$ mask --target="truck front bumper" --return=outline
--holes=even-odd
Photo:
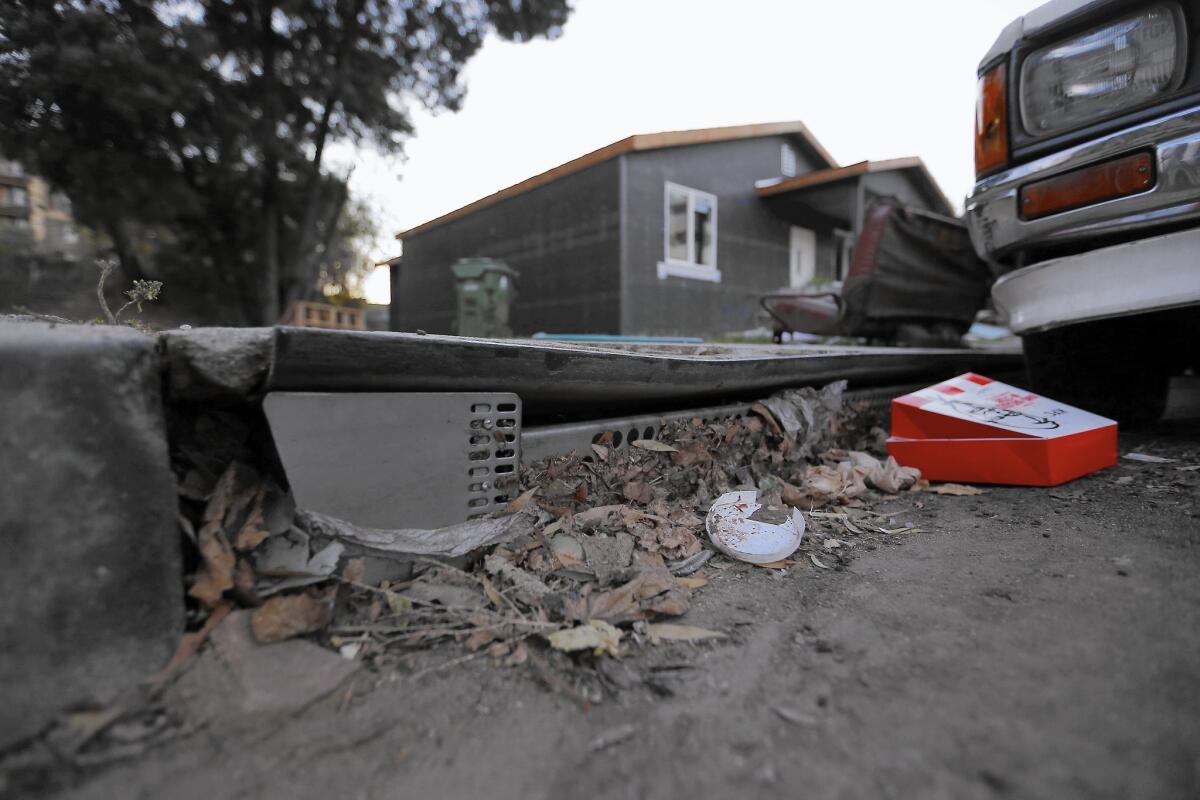
[[[966,218],[975,248],[982,257],[1002,261],[1005,256],[1022,249],[1074,242],[1102,235],[1145,230],[1186,220],[1200,220],[1200,108],[1191,108],[1072,147],[980,180],[966,202]],[[1031,220],[1022,219],[1018,205],[1019,189],[1026,184],[1139,150],[1154,152],[1157,178],[1151,190]]]
[[[1007,316],[1010,328],[1017,334],[1026,334],[1080,322],[1200,304],[1200,232],[1199,228],[1149,238],[1037,263],[1002,276],[993,286],[992,295],[999,311]]]

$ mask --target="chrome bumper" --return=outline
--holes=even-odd
[[[1085,321],[1200,304],[1200,227],[1094,250],[1082,254],[1044,261],[1003,275],[993,286],[992,295],[998,310],[1007,317],[1009,326],[1015,333],[1025,334]]]
[[[1124,130],[1015,167],[980,181],[966,201],[966,219],[976,251],[983,257],[997,259],[1018,248],[1068,242],[1104,234],[1136,230],[1172,222],[1200,218],[1200,108],[1193,108]],[[1018,190],[1025,184],[1140,149],[1154,150],[1158,171],[1155,184],[1150,191],[1028,221],[1021,219],[1018,206]]]

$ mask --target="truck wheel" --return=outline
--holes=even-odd
[[[1170,340],[1161,338],[1156,320],[1144,317],[1128,317],[1079,324],[1024,336],[1024,352],[1033,390],[1045,396],[1115,420],[1126,426],[1147,425],[1160,418],[1166,406],[1171,368],[1160,354]]]

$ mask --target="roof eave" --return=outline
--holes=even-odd
[[[554,181],[603,163],[626,153],[781,135],[799,136],[814,156],[827,164],[827,168],[836,168],[836,162],[802,122],[793,121],[633,135],[567,162],[395,235],[396,240],[413,236]]]

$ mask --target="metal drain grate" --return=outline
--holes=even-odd
[[[263,404],[275,443],[298,506],[373,528],[435,528],[488,514],[506,505],[516,485],[521,453],[521,402],[511,393],[332,393],[272,392]]]
[[[662,428],[669,423],[699,418],[705,422],[722,421],[749,414],[750,402],[669,412],[661,414],[641,415],[530,428],[522,435],[522,452],[526,463],[533,463],[550,457],[561,456],[573,451],[590,461],[590,446],[606,433],[612,433],[611,448],[622,448],[639,439],[657,439]],[[929,384],[919,383],[850,390],[844,393],[845,403],[864,403],[880,411],[886,410],[891,399],[921,388]]]
[[[744,403],[655,414],[631,416],[526,429],[522,437],[522,454],[528,464],[553,456],[561,456],[573,451],[579,454],[586,460],[591,460],[590,445],[596,442],[606,433],[612,433],[611,447],[623,448],[640,439],[657,439],[663,426],[676,421],[699,418],[706,422],[723,420],[748,415],[750,403]]]

